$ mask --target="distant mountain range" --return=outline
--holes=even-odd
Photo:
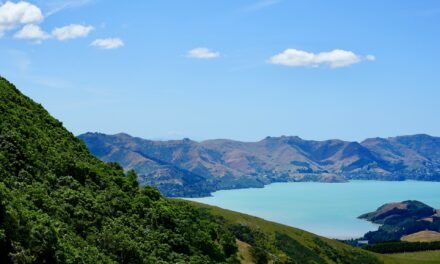
[[[417,180],[440,181],[440,138],[422,134],[387,138],[370,138],[358,143],[339,140],[329,140],[321,141],[305,140],[295,136],[269,137],[257,142],[243,142],[224,139],[210,140],[199,142],[188,139],[164,141],[155,141],[138,138],[125,134],[107,135],[99,133],[87,133],[79,136],[86,144],[92,153],[102,160],[108,162],[118,162],[126,169],[133,169],[138,173],[140,182],[157,187],[167,196],[205,196],[216,190],[237,188],[260,187],[273,182],[300,181],[342,182],[352,179],[401,180]]]

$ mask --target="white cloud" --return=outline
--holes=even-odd
[[[366,60],[371,61],[375,61],[376,59],[377,58],[373,55],[367,55],[365,58]]]
[[[0,37],[2,37],[6,31],[10,31],[22,26],[20,30],[14,34],[14,38],[20,39],[35,40],[39,42],[53,37],[59,40],[76,39],[74,38],[86,37],[94,28],[89,26],[74,24],[56,28],[49,34],[42,30],[38,24],[42,22],[45,17],[39,7],[26,1],[21,1],[16,3],[9,1],[4,2],[0,0]],[[59,11],[66,8],[78,6],[86,4],[92,0],[42,0],[36,2],[46,3],[47,6],[52,6],[53,10]]]
[[[13,29],[21,25],[30,24],[35,24],[39,23],[43,21],[44,17],[40,9],[36,6],[27,2],[22,1],[22,2],[15,3],[8,1],[3,4],[0,3],[0,38],[4,33],[5,31]]]
[[[51,36],[45,32],[37,25],[31,24],[27,24],[29,25],[26,25],[19,31],[14,35],[15,38],[22,39],[27,39],[40,41],[43,40],[50,38]]]
[[[361,62],[363,60],[362,56],[356,54],[351,51],[337,49],[327,52],[313,53],[295,49],[287,49],[280,53],[271,57],[268,62],[272,64],[276,64],[294,67],[318,67],[321,65],[327,65],[332,68],[336,68],[345,67]],[[364,58],[370,61],[376,60],[373,55],[369,55]]]
[[[72,24],[67,26],[56,28],[52,31],[52,35],[59,40],[65,40],[78,38],[82,37],[86,37],[94,28],[91,26],[87,26],[76,24]]]
[[[220,56],[220,53],[218,52],[211,51],[210,49],[202,47],[198,48],[196,48],[189,50],[187,56],[191,58],[204,59],[211,59],[216,58]]]
[[[106,49],[114,49],[119,48],[124,46],[124,42],[121,39],[117,38],[108,38],[104,39],[97,39],[91,43],[91,45],[99,48]]]

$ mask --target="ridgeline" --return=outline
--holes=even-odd
[[[125,134],[107,135],[99,133],[87,133],[79,136],[87,145],[92,153],[102,160],[108,162],[119,162],[126,170],[133,169],[138,173],[140,183],[157,187],[165,195],[171,197],[194,197],[207,196],[214,190],[259,187],[275,182],[301,181],[342,182],[349,180],[388,180],[392,181],[409,180],[440,181],[440,138],[422,134],[389,138],[373,138],[358,142],[351,142],[339,140],[316,141],[287,136],[277,137],[269,137],[257,142],[243,142],[225,139],[211,140],[199,142],[188,139],[163,141],[146,140]]]

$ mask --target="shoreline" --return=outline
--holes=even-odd
[[[332,239],[355,239],[361,237],[369,231],[376,231],[380,225],[358,218],[359,215],[375,210],[380,206],[386,203],[412,199],[439,206],[440,198],[436,195],[440,182],[432,182],[410,180],[400,181],[352,180],[345,184],[327,185],[322,182],[291,182],[271,183],[262,188],[252,188],[215,191],[210,197],[197,198],[181,197],[181,199],[203,203],[234,211],[251,215],[293,227],[299,228]]]

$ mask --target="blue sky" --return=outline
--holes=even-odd
[[[259,140],[266,136],[295,135],[308,139],[338,138],[348,140],[361,140],[368,137],[424,133],[440,136],[440,2],[404,0],[376,1],[290,1],[286,0],[200,1],[157,0],[153,1],[73,0],[30,0],[26,2],[0,1],[0,74],[15,83],[19,89],[43,105],[70,130],[76,134],[92,131],[111,133],[123,132],[150,139],[173,139],[187,137],[194,139],[227,138],[250,141]]]

